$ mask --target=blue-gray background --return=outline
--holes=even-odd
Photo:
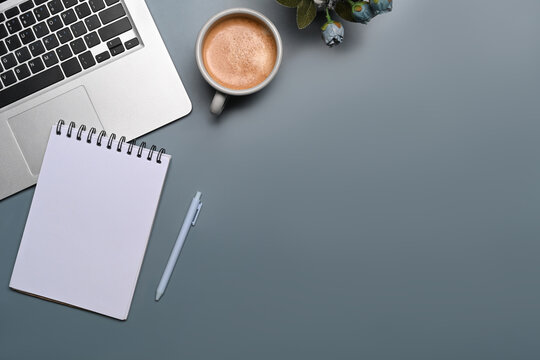
[[[272,1],[202,1],[148,0],[149,6],[194,104],[191,115],[143,137],[146,142],[166,147],[173,159],[128,320],[123,322],[9,291],[8,283],[34,190],[28,189],[0,203],[0,359],[404,359],[540,359],[540,141],[540,26],[538,1],[397,1],[393,13],[374,19],[368,26],[347,23],[345,44],[335,49],[326,49],[318,35],[321,18],[306,31],[295,30],[294,11],[279,6]],[[223,116],[216,120],[207,111],[212,92],[199,75],[193,53],[197,31],[213,13],[234,6],[247,6],[261,11],[277,24],[285,45],[281,71],[269,87],[257,95],[231,101]],[[189,202],[197,189],[203,191],[205,204],[197,227],[192,231],[164,298],[155,304],[154,293]]]

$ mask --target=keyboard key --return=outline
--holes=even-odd
[[[105,8],[105,5],[103,0],[90,0],[89,3],[91,8],[93,12],[97,12]]]
[[[42,56],[42,58],[46,66],[49,67],[56,64],[59,61],[54,51],[50,51],[52,52],[47,53]]]
[[[131,23],[127,17],[125,17],[115,22],[110,24],[109,24],[104,27],[99,29],[98,31],[102,41],[106,41],[123,33],[127,31],[132,29]]]
[[[77,17],[73,9],[68,9],[68,10],[62,13],[61,16],[61,17],[63,21],[66,26],[71,24],[77,21]]]
[[[49,9],[51,14],[56,14],[64,10],[64,8],[60,0],[51,0],[51,1],[47,3],[47,5]]]
[[[59,16],[57,15],[47,20],[47,23],[49,27],[51,32],[53,32],[61,28],[62,28],[63,24]]]
[[[58,46],[59,44],[55,34],[51,34],[43,38],[43,42],[47,50],[50,50]]]
[[[134,38],[129,40],[124,43],[125,46],[128,50],[140,44],[138,38]]]
[[[84,36],[85,41],[89,49],[100,44],[101,41],[100,40],[96,32],[94,31]]]
[[[119,37],[116,38],[111,40],[110,39],[107,43],[107,47],[110,49],[115,47],[121,45],[121,41]]]
[[[101,24],[99,20],[97,15],[93,15],[85,19],[85,22],[87,27],[89,31],[96,29],[101,26]]]
[[[78,37],[84,35],[87,31],[85,26],[83,22],[81,21],[79,21],[71,26],[71,30],[74,36],[74,37]]]
[[[17,62],[15,56],[11,53],[6,54],[8,55],[3,56],[0,60],[3,66],[6,70],[11,68],[17,65]]]
[[[126,14],[124,9],[121,3],[100,12],[99,15],[100,18],[102,23],[105,24],[109,23],[125,15]]]
[[[3,13],[0,13],[0,23],[4,21],[5,19],[5,17]]]
[[[37,6],[42,4],[46,2],[48,0],[34,0],[34,2],[36,5]]]
[[[18,18],[14,18],[10,20],[9,19],[6,23],[6,26],[10,34],[12,34],[21,30],[22,28],[22,26]]]
[[[10,70],[0,75],[0,79],[1,79],[3,83],[6,87],[11,85],[17,81],[16,77],[12,70]]]
[[[49,29],[46,24],[45,22],[40,22],[42,23],[39,23],[34,26],[33,27],[34,32],[37,37],[40,38],[48,34],[49,34]]]
[[[19,36],[23,44],[25,44],[25,45],[35,40],[35,38],[34,34],[31,29],[25,29],[19,33]]]
[[[8,33],[6,28],[5,25],[0,23],[0,39],[2,39],[8,36]],[[97,15],[96,18],[97,20]]]
[[[108,51],[106,51],[101,53],[97,55],[96,54],[96,59],[98,63],[100,63],[110,58],[111,57]]]
[[[45,49],[41,41],[40,40],[36,40],[38,41],[32,43],[29,45],[29,49],[33,56],[35,57],[44,53],[45,51]]]
[[[23,63],[30,59],[31,57],[31,56],[30,52],[26,46],[15,51],[15,56],[16,56],[19,63]]]
[[[66,44],[56,49],[56,52],[60,61],[66,60],[72,56],[73,56],[72,52],[68,44]]]
[[[61,44],[63,44],[73,39],[73,36],[69,28],[64,28],[60,30],[56,33],[56,34]]]
[[[120,0],[105,0],[105,2],[107,5],[108,6],[112,5],[118,2]]]
[[[22,46],[18,36],[17,35],[13,35],[5,39],[5,42],[9,50],[12,51]]]
[[[96,63],[92,54],[90,51],[87,51],[79,55],[79,60],[84,70],[88,68],[95,65]]]
[[[34,12],[34,14],[38,22],[39,21],[44,20],[50,16],[50,14],[47,7],[45,5],[41,5],[33,10]]]
[[[22,24],[25,28],[30,26],[36,23],[36,20],[32,12],[30,11],[21,15],[19,18]]]
[[[8,51],[8,50],[4,42],[2,41],[0,41],[0,56],[5,55]]]
[[[19,14],[20,12],[18,8],[16,7],[6,10],[4,14],[5,14],[6,18],[10,19],[11,18]]]
[[[22,13],[23,12],[29,10],[34,7],[32,0],[28,0],[20,4],[19,7]]]
[[[39,58],[35,58],[28,62],[28,65],[33,74],[34,74],[44,69],[45,67],[43,61]]]
[[[67,77],[68,77],[72,76],[81,71],[82,71],[82,69],[76,57],[74,57],[70,59],[62,63],[61,62],[62,69],[63,69],[66,76]]]
[[[21,64],[23,65],[17,66],[14,70],[14,71],[16,75],[19,80],[22,80],[30,76],[30,71],[27,65],[25,64]]]
[[[65,7],[66,8],[67,8],[77,5],[78,1],[76,0],[62,0]]]
[[[37,74],[15,85],[0,92],[0,108],[4,107],[52,85],[64,79],[60,66],[55,66]]]
[[[78,54],[86,50],[86,47],[83,40],[81,39],[77,39],[70,42],[70,46],[74,54]]]
[[[81,19],[91,14],[91,11],[87,3],[82,3],[74,8],[79,18],[80,19]]]
[[[124,46],[121,44],[117,46],[109,50],[111,51],[112,56],[116,56],[124,52],[125,50]]]

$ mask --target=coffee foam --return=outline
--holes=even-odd
[[[246,89],[256,86],[269,76],[275,65],[277,54],[277,46],[272,33],[264,24],[248,16],[236,15],[224,19],[215,24],[207,33],[203,42],[203,48],[202,52],[204,65],[210,76],[221,85],[234,90]]]

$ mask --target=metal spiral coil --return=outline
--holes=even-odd
[[[146,145],[146,143],[145,142],[141,142],[140,146],[139,144],[139,149],[137,153],[137,157],[139,157],[139,159],[142,155],[142,153]]]
[[[93,127],[89,130],[87,138],[87,143],[91,143],[92,139],[92,136],[96,133],[96,129],[97,128]]]
[[[82,132],[86,130],[86,126],[85,125],[81,125],[79,128],[78,132],[77,133],[76,139],[80,141],[82,136]]]
[[[102,140],[103,137],[106,136],[106,133],[103,129],[99,134],[96,143],[97,146],[101,146]]]
[[[156,151],[157,147],[154,145],[152,145],[149,151],[147,158],[147,160],[151,161],[152,159],[153,152]]]
[[[57,135],[61,135],[61,127],[66,123],[62,120],[59,120],[56,127],[56,133]]]
[[[67,134],[66,132],[67,137],[71,138],[73,128],[76,126],[75,122],[71,121],[68,127]]]
[[[107,145],[107,149],[111,149],[112,146],[112,142],[115,140],[116,136],[114,133],[110,133],[112,134],[109,137],[109,139]]]
[[[165,151],[164,147],[163,149],[162,147],[158,152],[158,154],[156,158],[156,162],[159,163],[161,163],[161,158],[163,154]]]
[[[107,135],[105,130],[101,130],[98,135],[96,142],[96,146],[101,146],[103,138],[108,136]],[[78,127],[76,138],[79,142],[82,138],[83,132],[86,132],[86,126],[83,124]],[[124,143],[126,143],[126,136],[121,136],[116,147],[117,152],[122,152]],[[62,128],[65,124],[65,120],[58,120],[56,127],[56,135],[62,135]],[[111,149],[117,135],[112,132],[108,138],[106,148]],[[76,126],[75,122],[71,121],[68,126],[66,133],[67,138],[71,138],[73,130]],[[95,135],[97,131],[95,127],[91,127],[86,138],[87,143],[91,143],[93,135]],[[149,149],[146,159],[150,161],[153,159],[154,152],[156,152],[157,148],[154,144]],[[137,153],[137,157],[141,158],[142,154],[146,147],[146,143],[142,141],[138,148]],[[126,152],[127,155],[132,155],[133,147],[136,146],[136,140],[128,142],[129,145]],[[161,163],[162,156],[165,152],[164,147],[157,151],[156,163]]]
[[[123,143],[125,142],[126,138],[125,136],[121,136],[121,137],[118,144],[117,149],[118,152],[121,152]]]
[[[131,155],[132,151],[134,145],[136,145],[136,141],[135,139],[131,141],[130,140],[127,152],[128,155]]]

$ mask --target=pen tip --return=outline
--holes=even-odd
[[[159,301],[162,295],[162,293],[158,292],[157,292],[155,297],[155,301]]]

